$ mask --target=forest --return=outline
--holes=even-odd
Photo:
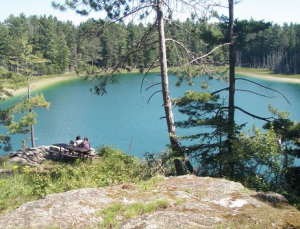
[[[51,16],[33,16],[27,17],[22,14],[16,17],[12,15],[0,24],[0,61],[1,72],[5,71],[40,76],[72,72],[86,64],[102,68],[112,67],[118,64],[121,58],[138,43],[141,35],[148,31],[151,25],[137,24],[128,24],[90,19],[76,27],[71,21],[62,22]],[[281,26],[270,22],[250,20],[235,20],[234,22],[234,34],[236,38],[235,50],[237,67],[261,68],[268,69],[280,74],[300,74],[300,24],[285,24]],[[185,44],[192,53],[205,53],[217,45],[224,43],[227,39],[228,18],[223,15],[218,23],[209,23],[188,19],[184,22],[176,21],[177,26],[186,30],[180,30],[171,23],[166,23],[166,36],[175,38]],[[141,44],[141,51],[122,61],[120,68],[125,70],[134,69],[146,69],[158,57],[156,52],[158,44],[154,42],[154,38],[145,37],[144,39],[151,39],[152,45],[145,47]],[[222,47],[210,56],[210,62],[215,65],[221,65],[228,62],[227,47]],[[178,68],[181,64],[177,56],[182,50],[178,49],[174,55],[174,46],[169,46],[167,50],[168,66]],[[105,30],[98,29],[105,26]]]
[[[164,1],[157,1],[154,8],[152,2],[142,1],[142,10],[147,7],[156,9],[157,18],[153,24],[125,23],[120,18],[129,14],[130,6],[123,0],[125,11],[121,13],[121,4],[105,5],[83,2],[96,10],[105,9],[110,20],[90,19],[75,27],[71,21],[62,22],[51,16],[11,16],[0,24],[0,73],[2,77],[13,80],[20,76],[39,76],[75,72],[89,76],[101,77],[102,81],[95,88],[95,93],[106,94],[107,77],[113,79],[114,74],[138,69],[146,74],[149,69],[160,66],[163,102],[170,141],[170,155],[159,155],[162,166],[168,165],[169,160],[173,160],[177,176],[187,172],[196,173],[201,176],[223,177],[237,181],[255,190],[274,191],[286,194],[292,202],[299,205],[299,175],[300,167],[295,166],[294,161],[300,157],[299,149],[300,129],[299,123],[290,120],[287,113],[268,107],[274,117],[270,118],[258,117],[235,105],[234,100],[235,81],[240,79],[235,78],[234,67],[264,68],[282,74],[300,74],[300,66],[298,54],[300,50],[300,26],[295,24],[280,26],[271,22],[233,19],[233,1],[229,1],[229,16],[218,16],[219,22],[208,23],[205,18],[190,17],[184,21],[175,20],[163,16]],[[167,65],[178,77],[178,86],[185,78],[191,84],[197,75],[204,74],[226,80],[230,85],[222,91],[228,91],[228,102],[219,97],[218,91],[210,93],[186,92],[184,98],[170,99],[168,88]],[[172,114],[172,106],[177,106],[179,111],[188,115],[188,120],[176,123],[176,127],[185,128],[198,127],[200,131],[204,127],[208,127],[212,130],[183,138],[197,140],[197,144],[186,149],[179,144],[180,139],[176,137],[175,124]],[[242,132],[242,124],[235,124],[234,111],[237,109],[253,117],[266,121],[264,131],[254,127],[251,133]],[[25,101],[19,110],[29,110],[28,120],[33,126],[35,117],[31,108],[37,106],[48,107],[49,105],[42,96],[34,100],[35,104]],[[204,166],[197,172],[184,156],[189,156]],[[24,123],[20,125],[11,125],[11,132],[23,132]],[[227,68],[229,65],[229,78],[218,72],[220,67]],[[1,124],[7,126],[10,121],[5,119],[6,112],[1,112]],[[77,1],[67,1],[67,7],[76,8]],[[153,161],[154,155],[147,155],[149,161]],[[137,12],[134,7],[131,12]],[[86,10],[80,12],[86,15]],[[33,128],[27,131],[33,133]]]

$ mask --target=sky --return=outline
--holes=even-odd
[[[266,22],[271,22],[283,25],[283,23],[295,23],[300,24],[300,0],[242,0],[242,2],[236,5],[234,11],[234,17],[240,19],[248,19],[252,18],[255,20],[263,20]],[[51,15],[57,17],[61,21],[72,20],[74,25],[78,25],[82,22],[86,21],[89,17],[82,16],[77,14],[73,11],[69,10],[65,12],[61,12],[52,8],[51,5],[51,0],[0,0],[0,21],[3,22],[10,15],[18,16],[23,12],[27,17],[34,15],[42,16],[44,15],[49,16]],[[220,14],[228,15],[227,9],[219,10]],[[96,19],[97,19],[99,15],[95,14],[90,15]],[[56,2],[62,3],[66,0],[56,0]],[[219,0],[226,4],[228,0]]]

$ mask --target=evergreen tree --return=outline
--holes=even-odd
[[[31,141],[31,146],[35,148],[35,144],[34,125],[35,125],[37,121],[36,120],[37,116],[35,112],[33,110],[34,107],[43,107],[48,108],[50,107],[50,103],[46,101],[43,95],[41,94],[36,95],[32,97],[30,91],[30,86],[28,86],[28,94],[26,98],[23,98],[21,102],[16,104],[12,107],[10,112],[13,113],[18,113],[25,114],[17,121],[13,121],[9,124],[10,125],[4,126],[9,129],[8,133],[11,134],[18,134],[16,133],[25,134],[30,133],[31,135],[30,139]],[[16,118],[13,116],[11,116],[11,120],[12,119]]]
[[[9,65],[8,67],[9,62],[8,53],[10,52],[11,40],[12,40],[9,33],[9,29],[4,24],[0,23],[0,62],[0,66],[5,67],[3,68],[8,69]]]

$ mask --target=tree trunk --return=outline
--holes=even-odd
[[[31,124],[30,128],[30,132],[31,136],[30,141],[31,139],[31,146],[34,147],[35,147],[35,143],[34,132],[34,128]],[[27,94],[28,100],[30,100],[31,95],[30,86],[29,79],[27,79],[28,81],[28,96]],[[29,112],[32,112],[32,108],[29,108]]]
[[[170,142],[173,154],[176,157],[182,157],[184,156],[181,150],[181,148],[175,135],[176,134],[171,101],[169,90],[168,70],[167,65],[166,45],[165,40],[164,22],[163,15],[162,7],[163,3],[163,0],[157,0],[157,18],[159,38],[160,65],[161,73],[162,90],[164,110],[165,110],[165,115],[168,129],[169,137]],[[181,162],[178,158],[174,160],[177,175],[183,175],[184,173]]]
[[[233,35],[234,37],[233,24],[234,17],[233,10],[233,0],[228,0],[229,6],[229,40],[230,44],[229,49],[229,102],[228,123],[228,153],[232,158],[234,153],[232,142],[233,138],[234,140],[235,124],[235,102],[234,104],[235,97],[234,99],[235,91],[235,61],[234,44]],[[231,159],[230,162],[230,176],[233,177],[234,175],[234,163]]]

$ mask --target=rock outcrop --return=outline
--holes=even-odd
[[[59,160],[61,157],[60,152],[60,147],[54,146],[41,146],[33,148],[29,148],[25,150],[19,150],[5,156],[8,157],[8,162],[12,162],[19,163],[25,165],[33,166],[37,167],[41,166],[44,161],[52,159],[55,160]],[[94,149],[91,153],[91,155],[95,156],[96,155],[94,151]],[[61,156],[63,157],[61,158],[66,157],[67,156]]]
[[[207,177],[197,177],[192,174],[187,176],[160,178],[160,181],[151,187],[140,186],[133,184],[124,184],[110,187],[82,189],[70,191],[63,193],[49,195],[42,199],[30,202],[22,205],[13,211],[0,217],[0,228],[4,229],[27,228],[113,228],[132,229],[137,228],[141,229],[160,228],[168,229],[175,228],[272,228],[300,228],[300,212],[288,205],[284,199],[278,198],[276,204],[268,202],[267,194],[253,192],[245,188],[239,183],[226,180]],[[110,216],[103,210],[118,204],[124,207],[123,211],[128,210],[137,203],[144,205],[158,200],[165,201],[165,205],[148,212],[142,211],[133,216],[127,216],[121,209],[115,210],[117,215],[114,223],[106,223]],[[259,197],[264,198],[263,202]],[[273,202],[276,198],[271,198]]]
[[[161,177],[159,182],[150,187],[136,184],[124,184],[116,186],[101,188],[94,188],[74,190],[62,193],[48,195],[44,198],[24,204],[8,214],[0,216],[0,229],[69,228],[101,228],[144,229],[161,228],[165,229],[178,228],[271,228],[300,228],[300,212],[288,204],[287,200],[281,195],[274,193],[267,193],[250,191],[239,183],[221,179],[206,177],[197,177],[193,175],[174,177]],[[50,158],[58,159],[60,147],[50,146],[41,146],[23,151],[17,151],[7,156],[9,161],[42,168],[42,163]],[[144,205],[150,205],[156,201],[164,201],[164,205],[149,211],[140,210],[137,214],[129,216],[124,212],[133,208],[135,204]],[[105,210],[116,205],[122,206],[122,209],[117,210],[115,219],[111,221],[107,220],[111,217]],[[12,171],[2,170],[0,174],[8,174]]]

